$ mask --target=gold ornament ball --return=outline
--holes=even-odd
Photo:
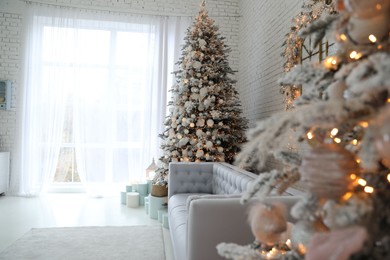
[[[280,242],[283,237],[283,233],[287,230],[287,222],[284,215],[284,208],[282,204],[272,205],[265,204],[261,203],[257,203],[251,206],[249,214],[249,220],[251,228],[252,233],[255,237],[257,241],[269,245],[274,245]]]

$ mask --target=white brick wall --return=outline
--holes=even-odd
[[[240,55],[239,64],[238,84],[237,88],[240,93],[240,97],[243,105],[244,114],[249,120],[252,127],[256,121],[268,117],[275,112],[283,109],[283,97],[279,92],[279,87],[277,82],[283,72],[283,65],[284,61],[280,54],[283,49],[281,46],[283,42],[285,34],[289,32],[292,18],[299,13],[303,0],[244,0],[240,2],[241,19],[239,32],[239,51]]]
[[[240,22],[239,37],[239,51],[240,55],[239,62],[239,68],[237,90],[239,91],[244,113],[249,121],[250,126],[253,126],[256,122],[284,109],[283,98],[279,91],[278,79],[283,75],[283,67],[284,59],[280,55],[283,49],[282,45],[286,35],[290,30],[292,18],[300,12],[304,0],[244,0],[240,2],[240,9],[242,17]],[[280,168],[282,167],[276,160],[269,160],[265,166],[269,169]]]
[[[22,18],[20,14],[16,14],[4,12],[0,12],[0,79],[5,80],[10,80],[12,83],[12,91],[11,110],[0,110],[0,151],[10,151],[15,141],[16,123],[16,114],[15,110],[17,89],[20,81],[19,77],[20,57],[21,32]]]

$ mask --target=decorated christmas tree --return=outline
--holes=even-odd
[[[224,39],[219,33],[214,20],[209,17],[203,0],[201,9],[192,27],[188,28],[186,35],[181,57],[178,63],[180,69],[175,72],[176,82],[171,90],[172,98],[168,105],[169,113],[165,122],[165,131],[161,134],[163,155],[160,159],[160,165],[153,183],[163,185],[167,184],[168,166],[170,162],[198,162],[202,161],[211,162],[233,162],[235,155],[240,151],[240,146],[245,140],[245,131],[247,127],[247,120],[240,116],[242,112],[238,94],[234,87],[235,81],[230,78],[234,73],[228,62],[228,54],[231,50],[224,44]]]
[[[237,158],[237,163],[243,167],[255,167],[261,174],[242,198],[243,204],[251,198],[263,202],[275,187],[281,193],[298,181],[304,184],[306,194],[292,209],[290,213],[296,219],[296,223],[289,225],[283,215],[281,206],[264,203],[254,209],[264,225],[253,220],[251,224],[258,247],[222,244],[218,247],[221,255],[234,259],[390,259],[390,0],[338,0],[335,5],[339,14],[330,14],[315,21],[299,32],[302,37],[312,36],[316,45],[325,34],[337,43],[336,54],[328,57],[322,62],[305,63],[292,69],[281,81],[282,86],[291,85],[302,86],[303,94],[294,101],[294,110],[281,112],[257,124],[249,135],[249,140]],[[283,162],[284,168],[265,171],[265,161],[271,156]],[[292,134],[301,145],[299,149],[289,146],[287,142]],[[288,226],[293,227],[288,234]]]

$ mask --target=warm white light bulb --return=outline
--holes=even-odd
[[[339,131],[337,128],[333,128],[331,131],[331,135],[334,136],[336,136]]]
[[[371,34],[372,35],[368,35],[370,36],[368,37],[371,42],[374,43],[377,41],[377,37],[376,39],[375,35]]]
[[[339,144],[339,142],[340,144],[342,140],[339,138],[334,138],[334,141]]]
[[[366,186],[367,185],[367,181],[363,179],[359,179],[358,182],[358,184],[362,186]]]
[[[363,121],[359,123],[360,126],[364,128],[367,128],[369,126],[368,122],[364,121]]]
[[[310,140],[314,138],[314,136],[312,132],[308,132],[307,134],[307,138]]]
[[[365,192],[368,193],[373,193],[374,192],[374,188],[369,186],[366,186],[364,189]]]
[[[353,59],[357,56],[357,52],[356,51],[352,51],[349,56],[350,56],[351,59]]]

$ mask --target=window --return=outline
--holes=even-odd
[[[107,177],[114,182],[129,182],[129,162],[140,161],[142,144],[140,136],[144,118],[142,111],[148,72],[149,46],[153,44],[154,37],[146,33],[134,31],[120,31],[113,29],[84,28],[82,29],[45,26],[43,30],[42,77],[44,88],[65,88],[61,92],[66,94],[65,109],[61,145],[53,182],[81,182],[77,167],[76,144],[77,127],[75,120],[80,111],[89,119],[77,122],[88,124],[77,128],[88,132],[82,144],[91,157],[102,159],[93,162],[99,166],[94,168],[99,171],[94,174]],[[52,75],[59,76],[54,82]],[[59,53],[59,49],[67,50]],[[57,80],[62,80],[59,85]]]
[[[152,158],[157,158],[160,153],[160,140],[158,136],[163,130],[163,122],[165,117],[167,89],[173,84],[174,78],[171,72],[176,70],[174,64],[178,57],[185,31],[191,23],[191,18],[140,15],[83,10],[40,4],[30,4],[25,15],[25,46],[23,83],[21,87],[21,106],[18,120],[21,124],[17,140],[20,153],[16,155],[15,161],[20,162],[11,181],[11,194],[33,196],[45,191],[53,182],[81,183],[91,195],[105,195],[124,183],[144,181],[144,169],[149,165]]]

